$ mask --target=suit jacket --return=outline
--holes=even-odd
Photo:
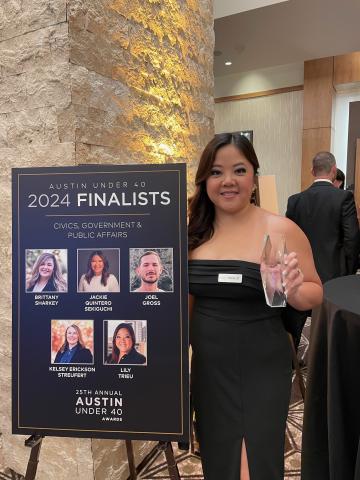
[[[121,358],[120,362],[114,362],[112,359],[112,355],[110,354],[107,359],[107,363],[126,364],[142,364],[146,363],[146,357],[138,352],[135,348],[132,348],[129,353],[125,355]]]
[[[52,277],[47,283],[43,289],[42,291],[36,293],[40,293],[44,292],[44,293],[48,292],[52,292],[57,291],[54,283],[52,279]],[[34,288],[35,284],[32,287],[28,288],[27,289],[28,292],[32,292]]]
[[[90,350],[86,348],[78,348],[74,355],[72,359],[71,364],[81,363],[85,363],[92,364],[93,362],[93,358],[92,354]],[[54,361],[54,363],[60,363],[61,358],[62,356],[62,352],[58,351]]]
[[[352,192],[336,188],[330,183],[326,181],[314,182],[307,190],[289,197],[286,216],[295,222],[303,231],[309,240],[312,248],[316,269],[323,283],[333,278],[356,273],[360,248],[360,236],[355,204]]]

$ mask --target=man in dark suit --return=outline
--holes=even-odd
[[[360,248],[360,237],[355,204],[352,192],[335,188],[332,182],[336,177],[336,164],[334,156],[328,152],[320,152],[314,157],[312,172],[315,179],[312,185],[304,191],[289,197],[286,216],[292,220],[303,230],[310,242],[312,249],[316,268],[323,283],[333,278],[356,273],[358,257]]]
[[[314,158],[312,164],[312,175],[316,178],[309,188],[302,192],[289,197],[288,202],[286,216],[295,222],[303,231],[311,244],[316,268],[323,283],[333,278],[356,273],[360,244],[359,224],[357,220],[356,209],[352,192],[336,188],[332,183],[336,177],[337,170],[334,156],[328,152],[319,152]],[[301,336],[302,325],[298,325],[294,337],[299,340],[299,329]]]

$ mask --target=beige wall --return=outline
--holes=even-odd
[[[215,98],[246,94],[299,85],[302,85],[304,81],[304,62],[295,63],[260,69],[223,76],[216,77],[215,82]]]
[[[254,136],[254,146],[259,159],[260,167],[260,173],[266,175],[274,174],[276,178],[276,183],[278,195],[279,212],[284,215],[286,208],[287,200],[290,195],[300,191],[303,114],[303,91],[297,91],[258,98],[215,104],[215,133],[243,130],[253,130]]]

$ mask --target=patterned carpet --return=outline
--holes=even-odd
[[[289,411],[286,431],[285,454],[285,475],[284,480],[300,480],[301,442],[302,425],[304,406],[297,378],[293,374],[293,384]],[[180,474],[182,480],[202,480],[203,476],[199,457],[189,451],[183,451],[178,449],[177,444],[173,444],[174,454]],[[170,479],[164,452],[160,452],[151,459],[140,473],[138,477],[139,480],[160,480]],[[306,357],[309,344],[310,318],[308,318],[303,331],[298,353],[298,359],[302,362],[306,362]],[[0,472],[0,480],[22,480],[25,478],[10,470],[8,468],[5,472]],[[306,366],[301,369],[303,377],[306,383]]]

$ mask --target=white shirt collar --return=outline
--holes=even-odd
[[[333,182],[331,180],[327,179],[315,179],[313,183],[322,182],[327,182],[333,185]]]

